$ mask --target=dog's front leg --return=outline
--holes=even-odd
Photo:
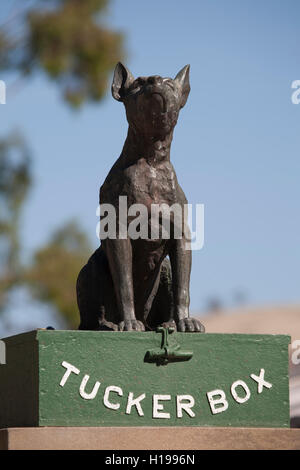
[[[144,331],[144,327],[143,323],[137,320],[135,316],[134,301],[133,279],[132,272],[132,249],[130,239],[106,239],[103,244],[103,246],[107,256],[110,270],[112,277],[119,310],[120,319],[119,324],[119,330],[124,331]]]
[[[183,332],[203,332],[205,331],[204,327],[199,320],[189,317],[189,304],[190,302],[189,289],[191,266],[191,251],[186,249],[186,241],[184,237],[183,239],[174,240],[169,254],[171,263],[172,273],[172,279],[174,302],[174,318],[177,326],[177,330]]]

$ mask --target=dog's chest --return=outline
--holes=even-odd
[[[124,183],[122,193],[128,197],[128,204],[143,204],[148,207],[152,204],[160,204],[165,203],[169,205],[178,202],[178,185],[174,169],[170,162],[165,162],[162,164],[150,166],[144,159],[140,159],[137,163],[127,168],[124,173]]]

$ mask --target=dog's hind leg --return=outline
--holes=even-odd
[[[77,281],[77,301],[80,313],[80,321],[79,330],[118,330],[116,314],[117,310],[112,282],[106,257],[101,246],[91,257],[86,265],[82,269],[79,274]]]

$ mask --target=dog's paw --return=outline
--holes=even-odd
[[[118,331],[118,325],[111,322],[105,320],[101,320],[99,323],[99,327],[96,329],[99,331]]]
[[[177,330],[180,332],[196,332],[203,333],[205,332],[205,328],[203,324],[198,320],[197,319],[188,317],[179,321],[177,324]]]
[[[143,323],[142,322],[135,319],[131,319],[133,320],[128,320],[120,322],[118,326],[119,327],[119,331],[145,331],[145,327]]]
[[[161,327],[165,328],[169,329],[167,328],[173,328],[176,332],[177,328],[176,324],[174,320],[170,320],[172,321],[165,322],[160,325]]]

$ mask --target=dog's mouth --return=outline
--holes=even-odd
[[[154,109],[157,108],[160,110],[161,114],[165,114],[167,110],[167,105],[165,97],[160,93],[158,92],[153,92],[151,95],[151,100],[153,101]]]

